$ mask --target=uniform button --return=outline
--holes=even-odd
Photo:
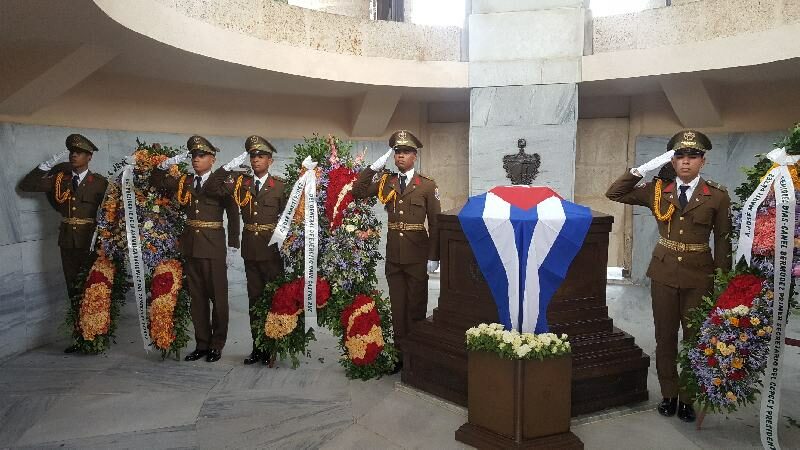
[[[679,234],[683,235],[681,234],[683,234],[683,230],[681,230],[683,229],[679,230]]]
[[[199,200],[195,200],[195,204],[199,203]]]
[[[198,233],[201,231],[198,229],[196,229],[195,232]]]
[[[403,204],[403,200],[402,199],[398,201],[400,202],[398,203]]]
[[[254,214],[252,215],[258,215],[258,212],[256,211],[252,213]]]
[[[400,212],[399,210],[399,214],[401,214],[401,215],[405,213],[401,210]]]
[[[77,208],[76,207],[72,207],[72,209],[74,212]]]
[[[678,256],[677,259],[679,262],[682,261],[682,256]]]
[[[76,197],[72,197],[71,200],[74,201],[76,200]]]
[[[402,233],[401,231],[399,234],[400,237],[403,237],[404,235],[403,231]]]
[[[253,203],[255,204],[253,205],[258,206],[258,203],[256,202]]]
[[[195,210],[195,213],[198,214],[199,214],[200,211],[199,210]]]
[[[259,232],[257,231],[253,233],[255,234],[253,235],[258,236],[259,234]]]
[[[254,222],[254,225],[256,226],[259,224],[256,222]]]
[[[73,230],[77,230],[77,228],[76,227],[72,227]]]
[[[684,220],[684,217],[680,217],[679,220],[682,221]]]

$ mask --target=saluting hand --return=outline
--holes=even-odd
[[[246,151],[234,158],[229,162],[223,166],[224,170],[228,171],[232,171],[237,168],[241,165],[248,159],[249,153]]]
[[[69,154],[69,150],[65,150],[53,155],[38,166],[39,170],[49,171],[54,167],[61,162],[66,161]]]
[[[427,272],[430,273],[434,273],[439,267],[439,261],[434,261],[428,260],[427,263]]]
[[[186,160],[190,158],[190,152],[184,152],[186,153],[181,153],[166,160],[160,163],[158,167],[159,169],[166,170],[172,165],[179,164]]]
[[[379,171],[384,168],[389,158],[394,151],[393,149],[389,149],[386,153],[377,159],[370,167],[374,171]]]
[[[674,154],[674,150],[669,150],[661,155],[631,170],[631,174],[638,176],[645,177],[648,172],[658,169],[665,164],[669,162],[672,158]]]

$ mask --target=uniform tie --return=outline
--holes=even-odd
[[[72,179],[72,188],[73,194],[76,193],[79,185],[79,176],[75,174],[73,174]]]
[[[195,190],[198,191],[200,190],[202,185],[201,184],[202,177],[198,176],[196,176],[195,179]]]
[[[688,199],[686,193],[690,186],[688,185],[682,185],[678,188],[680,189],[679,202],[682,209],[686,207],[688,203]]]
[[[400,177],[400,192],[403,193],[406,187],[406,182],[407,176],[401,174]]]
[[[257,179],[255,182],[255,188],[256,194],[258,194],[260,190],[261,186],[261,181]]]

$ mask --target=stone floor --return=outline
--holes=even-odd
[[[368,382],[347,380],[337,362],[336,341],[330,334],[321,334],[312,347],[312,357],[295,370],[280,362],[274,369],[242,366],[241,361],[250,345],[246,329],[245,298],[233,298],[231,316],[231,335],[222,360],[216,363],[161,361],[159,356],[142,352],[132,307],[126,308],[117,343],[106,356],[71,356],[60,353],[66,342],[59,342],[13,358],[0,365],[0,448],[311,448],[350,449],[417,448],[465,448],[453,439],[454,432],[466,419],[466,410],[401,385],[397,375]],[[631,449],[760,448],[756,406],[727,417],[715,415],[707,417],[701,431],[674,418],[665,420],[653,410],[658,396],[654,364],[649,379],[651,401],[573,419],[573,430],[589,449]],[[647,289],[617,283],[608,287],[608,305],[616,324],[635,336],[638,344],[652,356],[654,347]],[[786,417],[800,419],[800,379],[798,373],[800,348],[787,347],[780,430],[784,448],[800,448],[800,428]],[[431,299],[437,298],[438,280],[431,280]],[[790,336],[800,337],[800,327],[794,325]]]

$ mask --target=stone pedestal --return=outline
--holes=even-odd
[[[482,193],[494,186],[508,184],[501,162],[503,155],[513,153],[519,138],[527,139],[529,153],[540,153],[541,159],[540,174],[533,184],[550,186],[566,199],[573,199],[577,124],[577,84],[580,80],[580,60],[584,50],[584,39],[587,15],[584,0],[473,0],[469,24],[469,81],[471,89],[470,146],[470,195]]]

